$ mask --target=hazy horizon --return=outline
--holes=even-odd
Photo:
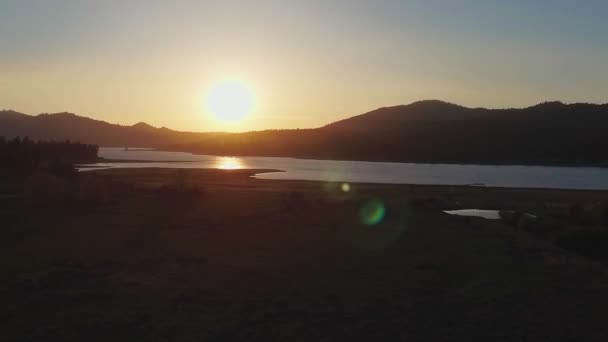
[[[290,128],[312,128],[381,107],[405,104],[426,99],[437,99],[469,107],[505,108],[530,106],[545,101],[606,103],[608,84],[608,46],[603,42],[608,33],[608,24],[602,17],[608,9],[608,2],[588,1],[583,5],[568,1],[540,1],[536,2],[462,1],[446,3],[435,1],[386,1],[382,6],[366,1],[345,1],[293,3],[274,1],[249,2],[182,1],[178,2],[104,1],[9,1],[0,2],[0,43],[4,50],[0,65],[0,107],[30,114],[68,112],[123,125],[141,122],[182,131],[241,131]],[[221,115],[211,116],[214,107]],[[208,94],[217,92],[209,101]]]
[[[488,109],[492,110],[511,109],[526,109],[543,103],[558,102],[565,105],[580,104],[607,105],[608,102],[600,102],[596,103],[590,102],[565,102],[557,99],[538,102],[520,107],[473,107],[463,106],[457,103],[453,103],[439,99],[424,99],[407,103],[384,106],[366,110],[360,113],[354,113],[333,119],[316,126],[306,127],[262,128],[256,129],[246,129],[237,131],[223,130],[182,130],[177,128],[166,126],[158,126],[146,121],[130,122],[120,122],[110,121],[93,117],[84,113],[76,113],[67,111],[53,112],[27,113],[11,108],[0,108],[0,111],[11,111],[32,116],[42,115],[44,114],[51,115],[67,113],[76,115],[81,117],[104,121],[110,124],[115,124],[123,126],[134,126],[142,123],[147,124],[156,128],[167,128],[176,131],[202,133],[215,133],[232,132],[237,133],[257,131],[262,131],[280,129],[313,129],[322,127],[336,122],[342,120],[350,118],[384,108],[388,108],[402,106],[407,106],[415,103],[422,102],[438,101],[471,109]]]

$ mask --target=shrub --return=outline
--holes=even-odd
[[[594,223],[599,225],[608,226],[608,205],[605,203],[599,202],[591,206],[589,213],[589,220]]]
[[[555,244],[560,247],[574,252],[581,255],[589,257],[608,257],[608,231],[602,230],[580,230],[566,234],[556,239]]]
[[[205,187],[199,186],[189,186],[183,185],[175,186],[171,186],[163,184],[153,191],[159,197],[170,197],[176,200],[179,199],[184,199],[188,200],[197,199],[201,199],[205,197],[206,191]]]
[[[100,181],[95,179],[87,178],[81,181],[79,185],[78,200],[84,203],[95,204],[100,204],[107,203],[110,199],[110,195],[107,186]]]
[[[69,198],[69,185],[67,181],[57,176],[44,172],[37,172],[27,178],[24,187],[24,198],[25,202],[31,205],[51,205],[61,203],[65,201]]]
[[[500,218],[507,223],[511,224],[512,225],[516,225],[520,216],[521,213],[511,210],[500,210],[499,213]]]
[[[452,210],[461,209],[461,205],[460,205],[453,201],[446,200],[441,198],[433,197],[428,197],[426,198],[412,198],[407,201],[408,206],[414,208],[422,208],[442,210]]]
[[[58,160],[54,160],[46,165],[47,172],[51,174],[69,181],[74,182],[78,179],[78,173],[72,164],[68,163]]]
[[[578,203],[573,203],[569,208],[569,210],[568,217],[571,222],[577,223],[581,223],[584,221],[585,217],[585,212],[584,207],[582,204]]]
[[[302,192],[298,191],[290,191],[290,192],[284,195],[282,200],[284,207],[288,210],[292,210],[300,206],[304,200],[305,198],[304,194]]]

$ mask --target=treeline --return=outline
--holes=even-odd
[[[467,108],[437,101],[424,101],[405,106],[383,108],[316,129],[267,131],[230,134],[205,138],[196,143],[169,146],[167,149],[205,154],[266,156],[375,161],[435,163],[493,164],[551,165],[608,165],[608,141],[605,136],[608,131],[608,105],[578,104],[568,105],[556,102],[544,103],[524,109],[506,109],[494,110],[479,108]]]
[[[608,104],[564,104],[560,102],[547,102],[523,109],[498,109],[470,108],[431,99],[398,106],[381,108],[315,129],[274,130],[240,133],[193,133],[173,131],[165,128],[155,128],[142,123],[132,126],[118,126],[66,113],[30,116],[14,112],[0,111],[0,136],[28,135],[40,139],[68,139],[93,143],[105,146],[151,147],[204,154],[283,157],[375,161],[441,163],[608,166],[608,139]],[[56,153],[65,159],[72,153]]]
[[[26,137],[22,138],[18,137],[8,140],[0,136],[0,168],[16,175],[24,177],[29,175],[36,171],[41,170],[64,176],[72,176],[76,173],[72,164],[81,162],[94,161],[98,159],[98,146],[76,142],[64,141],[60,142],[54,141],[34,141]]]

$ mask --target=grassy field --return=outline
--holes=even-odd
[[[607,201],[607,192],[474,188],[462,187],[352,184],[346,193],[338,183],[260,180],[251,178],[252,170],[116,169],[81,173],[79,186],[53,198],[57,188],[34,187],[24,196],[6,193],[0,211],[3,237],[0,241],[0,328],[3,341],[370,341],[427,340],[450,341],[605,341],[608,337],[608,272],[603,262],[585,258],[555,246],[551,240],[503,222],[446,215],[440,209],[469,207],[523,210],[537,212],[581,202]]]

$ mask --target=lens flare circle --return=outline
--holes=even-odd
[[[376,199],[365,202],[361,208],[360,213],[360,218],[363,223],[369,226],[373,226],[379,224],[383,219],[385,215],[385,207],[382,201]]]

